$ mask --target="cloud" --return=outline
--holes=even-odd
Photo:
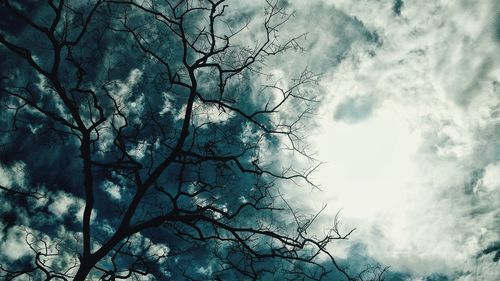
[[[376,103],[376,99],[370,95],[361,96],[349,97],[339,104],[336,109],[334,115],[334,120],[340,120],[351,123],[355,123],[367,119],[371,115]]]
[[[102,189],[107,192],[112,199],[119,200],[122,198],[122,193],[121,188],[117,185],[110,181],[104,181],[102,185]]]
[[[50,211],[60,219],[67,215],[71,206],[75,204],[75,201],[73,197],[63,192],[59,192],[53,199],[53,203],[49,205],[49,211]]]
[[[488,192],[492,192],[499,189],[500,187],[500,162],[496,162],[488,165],[485,168],[484,174],[482,178],[482,185],[486,190]]]
[[[26,175],[27,177],[26,167],[25,163],[21,161],[18,161],[13,163],[9,166],[1,164],[0,167],[0,185],[9,188],[18,187],[21,188],[26,188]],[[14,188],[14,190],[19,190],[16,188]]]
[[[6,234],[3,233],[3,226],[0,235],[0,247],[2,250],[2,255],[5,255],[1,258],[5,258],[8,260],[13,261],[18,260],[23,257],[32,254],[31,250],[26,242],[26,232],[23,227],[19,226],[14,226],[8,230]]]
[[[464,280],[494,280],[498,274],[499,209],[500,143],[500,104],[498,80],[500,76],[497,11],[499,6],[495,1],[457,1],[450,3],[443,1],[360,1],[337,0],[319,2],[297,1],[289,4],[298,11],[281,34],[283,40],[303,31],[308,33],[303,42],[306,52],[272,59],[266,65],[277,76],[295,77],[307,66],[325,74],[320,88],[326,92],[315,120],[319,128],[307,128],[307,134],[313,137],[311,146],[318,151],[317,157],[327,162],[315,177],[325,192],[315,193],[290,188],[286,191],[301,207],[316,208],[319,202],[329,204],[328,212],[331,216],[341,207],[346,229],[357,227],[353,240],[369,257],[410,275],[412,280],[424,280],[429,276],[447,275]],[[146,78],[140,69],[131,69],[111,90],[126,113],[138,112],[134,122],[140,123],[146,96],[132,93]],[[62,191],[51,195],[48,211],[61,220],[75,215],[81,223],[84,200]],[[0,183],[25,186],[28,176],[19,163],[0,167]],[[231,123],[234,117],[215,108],[196,103],[202,113],[194,117],[194,124],[198,125],[204,122]],[[25,254],[16,227],[6,233],[7,247],[20,257]],[[126,185],[104,181],[100,187],[114,200],[122,199]],[[170,111],[175,122],[184,110],[175,110],[176,100],[164,92],[160,116]],[[139,160],[144,157],[144,149],[157,144],[153,141],[144,141],[129,150]],[[267,140],[263,140],[263,160],[275,161]],[[343,257],[355,256],[356,247],[349,248],[343,244],[344,251],[334,253]],[[99,149],[106,150],[113,140],[111,132],[103,131],[99,136],[109,142]],[[260,36],[242,32],[242,42],[253,41]],[[241,136],[249,139],[255,132],[246,127]],[[228,10],[240,14],[242,8],[235,5]],[[47,89],[45,81],[40,79],[39,90]],[[63,173],[54,169],[57,180]],[[248,6],[255,7],[257,1],[249,1]],[[329,225],[327,221],[317,228],[324,228]],[[60,236],[72,236],[62,232]]]
[[[352,45],[338,64],[332,63],[321,86],[328,92],[316,119],[318,129],[309,133],[319,158],[328,162],[321,167],[315,178],[325,192],[306,194],[296,191],[295,199],[312,208],[322,201],[329,204],[328,211],[331,216],[341,208],[346,228],[357,227],[354,241],[366,245],[366,254],[378,261],[392,266],[391,270],[409,273],[413,281],[439,275],[465,280],[494,280],[498,273],[494,259],[496,248],[486,255],[480,254],[500,240],[498,218],[500,214],[498,189],[500,124],[498,110],[500,103],[498,80],[500,76],[500,46],[496,40],[495,16],[499,6],[494,0],[473,4],[467,1],[447,2],[367,1],[358,2],[346,1],[332,1],[336,9],[362,23],[363,27],[376,33],[381,43],[374,48],[371,42],[361,40]],[[328,31],[323,30],[324,38],[329,36]]]
[[[51,195],[50,196],[52,203],[48,205],[48,210],[58,218],[62,220],[67,217],[70,216],[74,217],[77,221],[81,223],[83,219],[83,214],[85,206],[85,202],[84,200],[69,193],[62,191],[58,191]],[[91,221],[95,219],[97,210],[93,210],[91,218]]]
[[[403,0],[395,0],[393,6],[393,12],[397,15],[401,15],[401,12],[403,8],[404,4]]]

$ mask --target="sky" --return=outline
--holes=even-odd
[[[336,243],[328,250],[344,264],[359,269],[366,263],[390,266],[388,280],[422,281],[427,280],[496,281],[500,276],[500,44],[500,2],[493,0],[474,1],[343,0],[288,1],[288,9],[295,12],[278,34],[282,41],[304,34],[296,41],[301,45],[285,55],[273,57],[261,69],[279,79],[276,85],[286,87],[290,77],[296,77],[306,69],[319,74],[319,82],[301,91],[309,91],[320,101],[305,125],[304,134],[310,155],[323,163],[310,178],[319,187],[299,186],[285,182],[279,187],[287,202],[309,214],[326,206],[313,229],[319,236],[332,224],[333,218],[339,212],[344,232],[355,229],[349,240]],[[51,243],[56,240],[73,250],[82,219],[84,200],[75,171],[81,168],[77,156],[61,163],[60,158],[78,153],[75,140],[57,139],[34,117],[25,132],[38,135],[33,141],[22,135],[0,134],[0,186],[36,187],[49,194],[46,200],[20,202],[1,200],[0,245],[0,262],[26,260],[32,253],[25,241],[27,229]],[[138,50],[104,35],[101,45],[113,51],[101,58],[119,66],[108,74],[89,72],[93,84],[109,83],[111,94],[124,104],[123,111],[132,123],[139,124],[146,107],[146,94],[154,91],[156,65],[144,61]],[[129,179],[116,173],[96,175],[97,204],[92,217],[99,235],[112,236],[115,210],[108,207],[127,203],[132,196]],[[196,102],[193,127],[210,122],[231,133],[232,140],[214,133],[220,143],[246,144],[256,140],[251,127],[241,125],[237,115]],[[233,18],[255,17],[233,42],[245,44],[259,39],[260,11],[262,3],[257,1],[231,1],[226,15]],[[183,116],[183,99],[163,90],[148,106],[158,110],[158,115],[173,124],[172,135]],[[277,144],[265,138],[260,144],[260,164],[306,166],[311,163],[306,160],[275,151]],[[34,93],[50,93],[51,89],[44,78],[6,60],[0,63],[11,66],[20,82],[32,81]],[[128,147],[128,153],[139,161],[147,161],[147,151],[162,151],[147,130],[144,139]],[[131,241],[134,249],[168,254],[168,246],[157,242],[152,234],[135,236]],[[103,128],[97,158],[102,160],[112,156],[113,133]],[[224,207],[247,199],[242,188],[215,198]],[[256,91],[239,99],[241,106],[254,108],[270,97]],[[235,96],[257,88],[269,81],[256,78],[238,88],[230,88]],[[201,264],[199,274],[210,274],[210,264],[203,265],[206,257],[195,251],[187,257]],[[66,114],[60,103],[47,101],[47,107],[62,115]],[[289,118],[298,112],[291,103],[279,114]],[[21,40],[31,40],[30,32],[11,27]],[[210,92],[216,83],[200,83],[200,91]],[[43,42],[37,42],[41,63],[46,57]],[[9,124],[13,112],[0,115],[1,124]],[[76,255],[63,256],[61,264],[76,260]],[[86,53],[96,47],[91,34]],[[175,58],[179,50],[171,48],[166,56]],[[210,73],[201,73],[200,81],[210,80]],[[241,177],[241,183],[235,186],[251,183],[251,179]],[[30,206],[31,210],[17,209],[16,204]],[[144,18],[131,16],[131,21],[140,23]],[[210,133],[200,132],[202,139],[211,137]],[[218,148],[227,152],[234,147],[229,146]],[[132,64],[138,58],[144,65]],[[39,116],[29,111],[28,116]],[[43,20],[42,13],[35,15]]]
[[[345,228],[356,228],[348,246],[337,248],[337,255],[347,257],[355,252],[362,252],[377,261],[391,266],[391,271],[405,273],[405,280],[429,280],[440,277],[452,280],[498,280],[500,273],[498,258],[500,234],[500,153],[498,149],[500,129],[500,46],[499,21],[500,5],[499,1],[327,1],[315,2],[295,1],[299,25],[308,27],[309,53],[305,57],[305,64],[318,66],[323,74],[321,85],[324,94],[321,107],[315,119],[316,127],[310,135],[311,147],[324,163],[314,176],[323,191],[297,194],[295,200],[313,208],[327,203],[327,218],[340,210]]]

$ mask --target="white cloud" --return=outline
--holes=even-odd
[[[50,237],[44,233],[26,226],[15,226],[6,230],[0,225],[2,231],[0,235],[0,249],[2,249],[2,255],[0,255],[0,262],[5,263],[15,262],[24,257],[29,256],[33,256],[37,253],[46,253],[49,255],[41,257],[44,265],[58,272],[64,271],[68,274],[75,274],[76,268],[68,269],[68,265],[78,263],[77,258],[77,254],[74,250],[77,242],[75,239],[77,234],[68,231],[65,227],[61,225],[56,227],[57,235]],[[1,236],[6,233],[4,237]]]
[[[483,178],[483,185],[486,189],[488,191],[492,192],[500,188],[500,162],[495,162],[497,163],[490,164],[485,168],[485,172]]]
[[[377,31],[383,44],[372,52],[363,41],[353,44],[345,59],[328,73],[322,87],[329,90],[317,118],[319,128],[309,134],[314,136],[312,144],[318,151],[319,158],[327,162],[315,177],[325,192],[305,195],[293,190],[296,198],[309,198],[305,204],[315,207],[321,202],[328,203],[330,215],[342,207],[343,221],[358,229],[353,238],[366,245],[368,254],[375,259],[392,266],[392,270],[410,271],[417,280],[433,273],[465,274],[464,280],[496,280],[494,274],[478,275],[481,268],[491,268],[496,263],[490,258],[477,259],[477,255],[489,245],[500,239],[497,217],[500,213],[498,189],[500,177],[498,139],[500,97],[496,80],[500,75],[500,45],[496,40],[495,13],[499,5],[492,1],[471,2],[467,1],[404,2],[401,16],[396,16],[392,10],[393,1],[345,1],[332,1],[336,8],[360,20],[369,29]],[[376,101],[372,108],[359,103],[356,99],[373,96]],[[347,123],[345,118],[333,118],[342,115],[350,118]]]
[[[68,216],[74,217],[77,221],[81,223],[83,219],[83,214],[85,206],[85,202],[83,199],[73,196],[72,194],[61,191],[51,194],[52,202],[48,207],[48,210],[52,213],[59,219],[63,219]],[[95,220],[97,210],[93,209],[91,217],[91,221]]]
[[[498,280],[498,276],[500,276],[500,268],[497,263],[491,262],[492,255],[488,255],[490,256],[485,256],[481,257],[476,260],[472,259],[466,262],[466,267],[468,270],[465,274],[457,279],[457,281],[465,281],[488,280]]]
[[[26,165],[23,161],[18,161],[11,164],[13,165],[7,166],[0,163],[0,185],[9,188],[14,188],[14,190],[20,190],[13,187],[27,188],[27,178]]]
[[[19,226],[15,226],[10,228],[7,233],[5,237],[2,237],[0,247],[2,250],[2,254],[8,260],[13,261],[18,260],[23,257],[29,255],[33,253],[26,242],[26,232],[24,228]]]
[[[132,88],[139,82],[142,75],[142,71],[138,69],[133,69],[129,74],[125,82],[117,80],[116,83],[117,88],[115,90],[115,94],[119,97],[123,98],[127,98],[131,96],[132,94]]]
[[[55,201],[48,206],[49,210],[50,211],[59,218],[63,218],[66,214],[68,214],[70,207],[75,204],[75,199],[70,195],[63,192],[59,192],[53,199]]]
[[[230,118],[234,116],[234,113],[227,111],[229,110],[224,110],[220,109],[216,106],[211,104],[204,104],[198,101],[196,101],[193,106],[193,111],[192,122],[195,126],[199,126],[205,123],[214,123],[223,124],[227,122]],[[183,116],[178,118],[179,119],[184,118],[185,106],[179,113]]]
[[[121,188],[117,185],[110,181],[105,181],[102,185],[103,190],[107,192],[112,199],[119,200],[122,198],[122,194]]]

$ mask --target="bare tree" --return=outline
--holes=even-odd
[[[20,2],[2,0],[0,50],[3,59],[0,89],[4,113],[1,119],[3,130],[2,157],[5,162],[24,161],[32,179],[28,185],[0,186],[9,201],[19,200],[30,218],[34,212],[49,213],[49,205],[59,203],[52,197],[59,191],[83,199],[81,217],[70,223],[51,220],[27,222],[25,241],[35,255],[30,259],[1,265],[2,276],[10,280],[23,276],[36,280],[105,280],[153,278],[159,279],[216,280],[264,279],[279,276],[283,279],[318,280],[331,277],[355,281],[326,248],[332,241],[347,238],[351,232],[340,233],[337,219],[321,238],[307,233],[316,217],[299,214],[282,197],[278,186],[292,183],[313,185],[309,176],[319,165],[310,155],[303,141],[308,118],[317,100],[310,89],[316,82],[317,76],[306,70],[294,79],[276,78],[264,72],[268,58],[300,47],[301,36],[281,39],[277,32],[291,17],[283,3],[266,1],[261,15],[230,8],[225,1],[123,1],[119,0]],[[308,165],[305,169],[281,161],[276,152],[305,158]],[[54,232],[58,223],[64,226],[64,234]]]

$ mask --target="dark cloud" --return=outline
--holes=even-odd
[[[400,16],[401,14],[402,9],[404,5],[404,4],[403,0],[395,0],[393,6],[393,11],[396,15]]]
[[[482,255],[487,255],[491,254],[494,255],[492,259],[495,263],[496,262],[500,261],[500,241],[493,244],[482,251]]]
[[[338,121],[342,121],[348,123],[356,123],[365,120],[371,116],[377,103],[376,98],[372,95],[366,95],[360,96],[349,97],[337,105],[333,118]]]
[[[146,178],[174,151],[182,149],[140,201],[130,224],[137,224],[180,207],[196,214],[206,203],[231,213],[235,212],[239,215],[231,219],[211,209],[206,213],[227,224],[263,229],[267,221],[275,231],[289,230],[291,226],[283,220],[293,218],[288,212],[284,217],[268,209],[275,208],[276,188],[273,178],[262,172],[242,173],[242,167],[259,167],[285,174],[278,158],[265,159],[263,154],[280,149],[282,145],[279,138],[265,132],[256,122],[265,127],[282,126],[290,121],[276,114],[269,116],[266,111],[282,98],[277,88],[261,86],[261,67],[241,73],[225,86],[224,93],[220,92],[219,75],[216,71],[196,72],[199,95],[207,99],[221,99],[248,116],[256,111],[253,123],[241,114],[223,115],[230,110],[196,101],[192,120],[184,147],[176,148],[182,126],[188,92],[187,87],[170,84],[167,71],[176,72],[175,79],[191,84],[183,59],[191,63],[202,55],[191,47],[183,58],[184,41],[171,34],[199,32],[198,27],[207,17],[185,17],[186,30],[171,30],[153,16],[128,5],[117,5],[115,9],[99,8],[81,40],[76,46],[66,45],[60,61],[54,62],[54,50],[45,35],[28,26],[18,29],[9,22],[5,24],[15,36],[16,44],[27,46],[35,38],[33,56],[43,69],[50,69],[53,63],[60,63],[57,73],[45,79],[30,66],[5,48],[0,48],[2,72],[2,113],[0,120],[6,131],[2,137],[1,168],[23,162],[27,171],[22,176],[28,187],[42,186],[47,190],[46,199],[38,204],[22,202],[17,216],[13,215],[16,203],[13,199],[0,207],[7,234],[15,227],[22,228],[51,247],[57,243],[59,253],[53,258],[67,268],[71,258],[76,260],[81,248],[81,229],[84,192],[82,154],[83,133],[71,125],[66,127],[51,118],[42,118],[42,114],[19,102],[25,98],[50,115],[65,118],[71,123],[83,122],[87,125],[103,116],[105,120],[92,132],[91,157],[96,165],[91,168],[95,199],[93,207],[92,238],[97,244],[106,242],[118,227],[132,196],[142,187],[139,178]],[[125,245],[131,255],[145,249],[149,241],[166,242],[172,256],[161,272],[156,266],[153,273],[160,281],[168,275],[175,280],[184,279],[186,268],[195,268],[193,275],[202,280],[210,279],[212,262],[218,255],[249,259],[247,251],[226,239],[231,233],[197,218],[192,225],[175,221],[132,238],[143,241]],[[231,45],[206,63],[218,63],[229,68],[248,62],[240,57],[254,54],[253,47]],[[62,7],[75,19],[77,31],[90,6],[73,6],[68,3]],[[299,117],[307,99],[298,86],[293,92],[297,101],[288,117]],[[43,26],[55,16],[48,4],[31,16]],[[272,239],[249,239],[254,251],[268,248]],[[120,195],[110,202],[109,191],[102,187],[110,182],[119,186]],[[259,269],[270,268],[281,261],[266,258],[254,266]],[[120,168],[104,168],[104,163],[135,164],[136,170]],[[198,42],[196,48],[206,48],[210,35],[188,38]],[[238,165],[233,161],[210,159],[213,155],[238,155]],[[210,237],[220,236],[227,240],[217,243],[198,238],[201,233]],[[157,54],[157,58],[145,54],[135,39]],[[223,22],[235,29],[245,25],[244,20]],[[120,254],[118,265],[125,265],[131,258]],[[125,30],[124,22],[139,35],[137,39]],[[228,279],[235,279],[239,273],[221,273]],[[169,61],[169,70],[161,64],[160,60]],[[258,202],[242,208],[243,201]],[[15,263],[4,257],[0,257],[0,262]],[[165,96],[168,96],[169,108],[165,111]],[[65,88],[56,93],[55,84]],[[71,38],[75,35],[70,31],[66,36]],[[299,119],[290,129],[300,124]],[[273,49],[279,43],[273,40]],[[25,232],[19,230],[16,237]],[[265,80],[272,86],[274,81]]]

